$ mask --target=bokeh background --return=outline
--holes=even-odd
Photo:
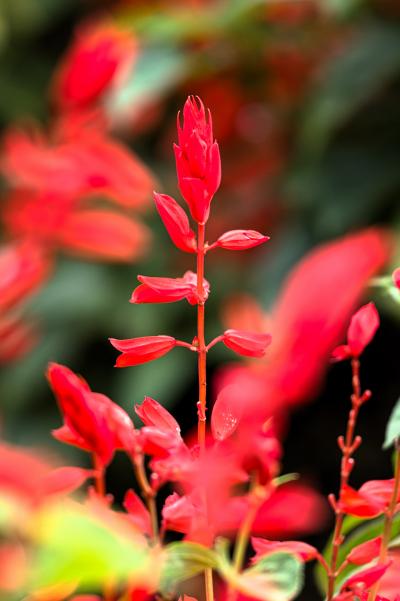
[[[267,245],[241,254],[218,251],[207,258],[207,277],[213,289],[207,308],[207,338],[214,336],[244,305],[231,303],[233,293],[253,296],[266,311],[273,305],[288,274],[304,256],[319,245],[372,225],[388,229],[394,241],[382,272],[387,275],[400,263],[396,242],[400,225],[400,5],[394,0],[185,0],[179,1],[0,0],[0,124],[2,131],[2,195],[0,206],[2,244],[26,237],[26,222],[33,218],[14,200],[30,186],[24,181],[26,148],[17,151],[17,168],[10,158],[13,132],[36,127],[54,139],[60,118],[55,89],[63,60],[75,37],[88,23],[107,21],[129,33],[134,56],[120,81],[95,105],[108,119],[107,137],[130,148],[151,171],[155,188],[178,198],[172,144],[176,137],[176,114],[188,94],[199,94],[212,111],[215,135],[220,144],[223,168],[222,189],[214,200],[207,238],[212,241],[227,229],[256,228],[272,237]],[[190,341],[194,334],[195,316],[193,308],[186,304],[131,306],[128,301],[138,274],[176,276],[193,267],[193,257],[179,252],[171,243],[152,204],[151,193],[144,196],[138,216],[134,202],[123,207],[127,217],[140,221],[142,237],[126,256],[107,256],[107,237],[103,237],[104,253],[51,242],[51,268],[48,276],[17,312],[29,325],[29,338],[9,347],[4,330],[0,382],[2,436],[8,441],[41,448],[56,455],[75,454],[52,439],[49,432],[61,422],[43,373],[49,360],[58,361],[83,374],[95,390],[102,391],[131,412],[133,404],[149,394],[170,408],[189,431],[195,420],[196,367],[192,354],[179,350],[154,363],[125,370],[112,369],[116,354],[106,339],[164,333]],[[329,367],[325,378],[292,408],[285,424],[285,471],[298,471],[324,494],[337,489],[338,457],[335,439],[344,427],[350,383],[348,365]],[[400,390],[399,353],[400,305],[390,284],[366,289],[364,297],[377,301],[383,324],[363,363],[362,376],[375,395],[362,414],[360,428],[365,440],[354,477],[355,485],[368,478],[390,476],[390,456],[380,451],[386,421]],[[228,350],[216,347],[209,357],[210,390],[215,392],[222,365],[233,360]],[[109,472],[109,484],[116,496],[128,485],[124,460],[117,457]],[[345,280],[330,296],[333,307],[359,277],[349,268]],[[307,291],[318,305],[322,285],[316,279]],[[68,175],[53,182],[52,194],[62,193],[68,182]],[[101,190],[92,194],[100,207],[109,193]],[[311,584],[302,599],[315,599]],[[20,210],[25,226],[14,226]],[[312,541],[323,543],[326,531]],[[73,134],[79,142],[79,128]]]

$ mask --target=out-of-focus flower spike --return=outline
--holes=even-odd
[[[196,252],[196,239],[194,231],[190,228],[189,220],[185,212],[175,200],[170,196],[154,192],[154,198],[157,210],[170,237],[174,244],[182,251],[191,253]]]
[[[230,329],[224,332],[222,338],[223,343],[229,348],[238,354],[251,357],[261,357],[265,356],[266,348],[270,345],[272,338],[270,334],[253,333]]]
[[[117,359],[115,367],[125,367],[137,365],[145,363],[161,357],[166,354],[176,346],[176,341],[173,337],[165,335],[158,335],[121,340],[109,338],[111,345],[122,353]]]
[[[233,230],[226,232],[220,236],[216,242],[210,246],[207,250],[218,247],[229,250],[244,250],[252,248],[262,244],[271,238],[253,230]]]

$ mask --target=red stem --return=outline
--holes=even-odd
[[[199,394],[197,406],[198,410],[198,443],[203,451],[205,447],[206,431],[206,357],[207,351],[205,341],[204,327],[205,317],[204,280],[204,259],[205,253],[204,249],[205,235],[205,224],[198,224],[198,231],[197,254],[197,287],[199,299],[197,307],[197,329],[198,351],[198,370]]]
[[[106,493],[105,481],[104,474],[104,467],[103,465],[95,453],[92,454],[93,460],[94,468],[96,472],[95,481],[95,488],[97,493],[100,497],[104,497]]]
[[[337,566],[339,550],[343,541],[342,530],[344,518],[344,514],[341,509],[341,502],[344,488],[348,483],[349,477],[354,464],[352,455],[361,442],[361,437],[354,437],[355,428],[358,415],[360,408],[364,401],[368,398],[367,394],[361,395],[361,390],[359,374],[359,359],[353,358],[351,362],[352,370],[352,381],[353,393],[351,397],[352,406],[349,413],[345,438],[339,436],[338,443],[342,453],[340,480],[339,500],[335,505],[335,513],[336,515],[332,546],[332,553],[328,573],[328,582],[327,601],[332,601],[334,593],[335,583],[338,573]]]

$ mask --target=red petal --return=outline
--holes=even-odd
[[[214,439],[222,441],[232,435],[239,423],[241,415],[241,406],[230,397],[230,387],[228,386],[222,389],[218,395],[212,411],[211,420],[211,428]]]
[[[133,490],[128,490],[124,498],[123,505],[126,510],[129,514],[132,522],[138,527],[141,532],[150,536],[152,532],[151,521],[149,512],[143,502]]]
[[[124,261],[131,261],[144,254],[148,247],[149,234],[145,226],[124,215],[110,211],[100,210],[80,210],[70,214],[66,220],[60,233],[59,240],[60,244],[69,250],[81,256],[103,260]]]
[[[188,218],[185,212],[173,198],[167,195],[163,194],[154,193],[154,198],[157,209],[171,239],[178,248],[186,252],[196,252],[196,239],[194,231],[191,229]]]
[[[270,344],[272,339],[270,334],[265,334],[246,332],[238,330],[234,330],[230,329],[225,331],[223,335],[223,342],[227,347],[241,355],[253,357],[260,357],[264,356],[266,349]]]
[[[363,584],[367,590],[380,580],[389,566],[391,562],[387,563],[382,565],[376,565],[367,569],[358,572],[349,578],[341,587],[341,591],[345,590],[350,589],[356,585]]]
[[[358,565],[363,565],[368,563],[379,556],[382,538],[381,536],[372,539],[367,541],[357,546],[352,549],[347,557],[347,561],[353,564]]]
[[[338,362],[341,361],[345,360],[351,357],[351,351],[349,346],[347,345],[341,345],[337,347],[332,351],[332,361]]]
[[[117,358],[116,367],[126,367],[141,364],[158,358],[166,354],[175,347],[176,341],[173,337],[162,335],[157,336],[152,336],[121,340],[110,338],[111,344],[123,354]]]
[[[172,493],[166,500],[162,510],[163,526],[166,529],[172,530],[186,534],[190,531],[193,519],[196,514],[196,510],[191,500],[186,496],[181,497],[176,493]]]
[[[216,243],[218,247],[230,250],[243,250],[255,247],[269,240],[269,237],[253,230],[233,230],[225,233],[219,237]]]
[[[350,349],[353,356],[358,357],[363,352],[365,348],[371,341],[375,334],[375,333],[379,326],[379,315],[374,304],[371,302],[359,309],[352,317],[347,336]]]
[[[138,279],[142,284],[142,286],[137,287],[134,291],[130,300],[132,303],[155,302],[173,302],[181,300],[191,293],[192,289],[192,286],[184,281],[183,278],[170,278],[145,276],[139,275]]]
[[[344,486],[340,503],[340,508],[344,513],[358,517],[373,518],[383,513],[385,509],[385,505],[372,497],[362,493],[361,488],[359,492],[348,486]]]

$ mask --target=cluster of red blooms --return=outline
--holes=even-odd
[[[6,290],[5,298],[12,297],[22,303],[34,286],[27,285],[25,290],[21,289],[20,281],[35,281],[36,286],[43,284],[50,275],[56,252],[60,250],[85,258],[110,261],[130,261],[141,255],[148,245],[149,231],[132,213],[146,206],[151,196],[153,178],[145,165],[123,145],[112,137],[103,106],[108,94],[115,86],[120,85],[134,64],[136,53],[136,44],[131,35],[108,22],[93,22],[80,27],[51,84],[51,97],[54,108],[53,120],[47,134],[39,126],[13,127],[4,134],[1,168],[9,184],[1,212],[2,225],[9,241],[1,248],[0,277],[0,291]],[[34,344],[31,327],[19,321],[11,314],[0,319],[0,360],[16,359]],[[95,200],[100,197],[110,200],[108,207],[97,206]]]
[[[239,250],[251,248],[269,239],[256,231],[238,230],[223,233],[213,245],[206,242],[204,232],[212,199],[220,184],[220,160],[218,146],[213,138],[211,119],[198,98],[190,97],[183,108],[183,126],[179,126],[179,144],[175,148],[179,186],[197,227],[196,235],[183,208],[171,197],[155,193],[156,208],[174,244],[183,251],[197,255],[197,272],[187,272],[179,278],[141,276],[130,301],[134,303],[167,303],[185,299],[197,308],[197,334],[191,342],[180,341],[168,334],[110,341],[120,352],[116,365],[122,367],[137,365],[161,357],[176,347],[183,347],[197,353],[199,371],[198,442],[190,445],[182,437],[178,421],[159,403],[149,397],[133,408],[144,425],[137,430],[129,414],[106,396],[92,391],[86,381],[66,367],[54,363],[49,366],[48,377],[65,423],[52,434],[60,441],[89,452],[93,459],[93,469],[66,467],[49,473],[42,469],[35,498],[71,492],[92,477],[96,483],[90,495],[108,506],[113,502],[105,487],[105,472],[117,451],[123,451],[130,459],[143,499],[133,489],[126,492],[123,504],[126,511],[121,517],[142,534],[150,549],[161,545],[169,531],[182,534],[184,539],[212,549],[218,534],[234,538],[233,568],[240,574],[250,538],[255,553],[250,562],[255,565],[277,552],[294,555],[301,562],[318,560],[327,574],[329,601],[399,601],[392,587],[400,585],[394,571],[396,556],[389,548],[391,525],[400,500],[400,462],[393,480],[369,481],[357,491],[347,483],[355,462],[352,456],[362,440],[353,433],[358,411],[371,395],[369,391],[361,392],[359,377],[359,358],[379,327],[379,317],[373,303],[366,304],[352,317],[346,343],[333,351],[334,360],[350,359],[353,371],[352,405],[346,437],[339,437],[339,446],[343,454],[339,498],[329,497],[337,519],[331,556],[329,562],[311,545],[296,541],[280,541],[276,539],[306,532],[324,519],[325,509],[321,499],[305,485],[293,482],[281,483],[279,479],[281,448],[272,419],[265,419],[265,412],[252,410],[232,385],[222,389],[212,409],[210,433],[206,431],[206,354],[218,341],[241,356],[262,358],[271,342],[270,334],[230,328],[207,344],[204,335],[204,307],[211,287],[204,277],[204,256],[214,248]],[[342,528],[345,515],[367,518],[385,515],[385,533],[354,548],[339,566],[338,552],[343,540]],[[239,581],[237,592],[231,582],[220,586],[218,599],[266,598],[251,595],[251,585],[241,586]],[[124,591],[124,598],[133,601],[151,599],[157,589],[135,586]],[[156,503],[157,494],[166,484],[173,485],[176,491],[167,496],[159,513]],[[206,570],[206,601],[214,598],[212,571]],[[41,274],[32,269],[30,278],[24,280],[26,292],[34,288]],[[348,566],[363,567],[344,579],[337,590],[336,581]],[[73,601],[100,601],[96,595],[77,595]],[[70,590],[52,597],[52,601],[60,601],[72,594]],[[120,599],[117,589],[104,594],[106,599]],[[185,594],[184,601],[194,601]]]

